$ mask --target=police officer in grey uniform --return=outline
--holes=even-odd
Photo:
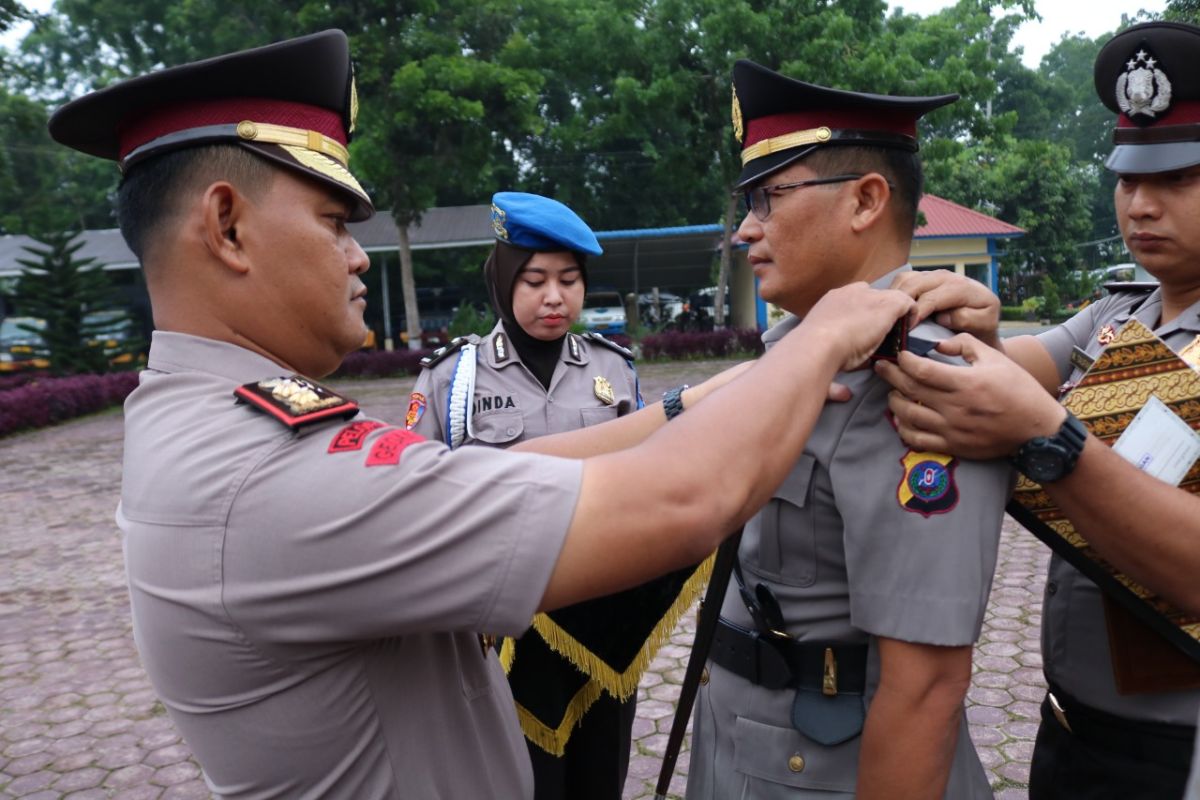
[[[410,398],[408,429],[455,447],[468,443],[505,447],[528,439],[605,422],[643,407],[631,351],[594,333],[576,334],[569,330],[578,317],[586,287],[586,257],[603,253],[593,231],[568,207],[552,199],[522,192],[499,192],[492,198],[492,226],[498,240],[484,265],[484,277],[498,320],[490,335],[462,337],[423,362],[423,369]],[[531,285],[529,309],[514,309],[514,290]],[[516,314],[522,313],[533,333],[524,328]],[[552,285],[551,293],[541,298],[545,285]]]
[[[708,680],[697,699],[687,798],[905,797],[991,798],[988,782],[968,735],[963,702],[991,583],[1010,475],[1005,463],[970,461],[905,447],[885,412],[889,386],[866,370],[838,375],[854,394],[851,402],[827,406],[787,480],[746,527],[734,583],[726,594],[712,648]],[[745,194],[749,211],[739,230],[763,297],[793,314],[763,336],[769,351],[795,327],[824,292],[852,280],[868,280],[886,286],[906,264],[921,185],[915,125],[920,116],[955,99],[867,95],[806,84],[742,60],[734,66],[734,130],[740,140],[744,168],[737,185]],[[927,323],[891,343],[894,348],[925,346],[948,332]]]
[[[1096,89],[1106,106],[1119,115],[1107,167],[1119,176],[1114,198],[1118,223],[1129,250],[1159,285],[1119,287],[1060,326],[1033,338],[996,339],[995,300],[964,284],[936,288],[945,294],[960,289],[966,312],[956,325],[980,337],[963,336],[946,348],[973,361],[974,367],[957,373],[907,361],[881,370],[900,390],[891,403],[906,439],[915,446],[940,447],[964,455],[1013,455],[1018,466],[1041,484],[1078,530],[1107,560],[1183,608],[1200,614],[1200,498],[1141,472],[1088,433],[1054,398],[1082,376],[1083,368],[1128,320],[1137,319],[1192,365],[1200,365],[1200,61],[1200,27],[1158,21],[1134,26],[1113,37],[1099,52],[1094,71]],[[1200,690],[1145,686],[1122,693],[1115,680],[1101,592],[1096,585],[1057,556],[1052,555],[1043,606],[1043,665],[1049,687],[1033,757],[1030,798],[1181,798],[1192,759]]]
[[[864,360],[913,301],[903,294],[850,286],[823,301],[799,330],[735,380],[741,392],[765,396],[758,415],[738,419],[739,398],[730,385],[693,393],[671,425],[658,404],[602,426],[530,443],[563,457],[470,448],[454,451],[394,424],[365,417],[353,402],[308,377],[326,375],[363,342],[366,256],[345,227],[374,213],[369,197],[349,170],[347,145],[358,113],[347,40],[339,30],[325,32],[144,75],[74,100],[52,115],[49,132],[61,144],[120,163],[119,218],[124,238],[142,262],[156,324],[146,371],[126,403],[123,484],[117,519],[123,533],[134,634],[145,668],[168,713],[198,758],[214,794],[226,797],[456,798],[533,795],[529,764],[503,671],[479,633],[519,634],[534,613],[617,591],[703,558],[777,486],[798,454],[837,369]]]
[[[423,369],[409,400],[408,429],[453,447],[474,444],[503,448],[532,438],[587,427],[631,413],[642,406],[632,352],[596,334],[575,334],[569,328],[578,319],[586,292],[586,257],[603,253],[594,233],[569,207],[551,198],[520,192],[499,192],[492,197],[492,226],[497,240],[484,265],[483,276],[498,322],[488,336],[464,336],[422,362]],[[554,648],[533,626],[520,637],[506,642],[502,657],[521,716],[534,773],[535,800],[615,800],[621,797],[627,774],[637,693],[623,699]],[[623,601],[600,597],[539,618],[542,623],[555,623],[558,613],[575,625],[586,646],[618,635],[640,639],[626,646],[641,649],[641,628],[628,624],[627,612],[639,598],[630,591]]]

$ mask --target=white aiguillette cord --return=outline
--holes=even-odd
[[[472,400],[476,376],[476,345],[467,343],[461,348],[450,387],[448,408],[447,444],[453,449],[459,448],[468,434],[474,436],[472,421],[473,417]]]

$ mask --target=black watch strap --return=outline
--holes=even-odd
[[[1088,433],[1087,429],[1081,421],[1068,411],[1065,419],[1057,432],[1050,437],[1036,437],[1025,442],[1018,451],[1013,461],[1017,468],[1032,479],[1041,482],[1057,480],[1067,476],[1073,471],[1084,448]],[[1056,463],[1057,467],[1052,474],[1039,474],[1047,465],[1043,463],[1036,468],[1032,466],[1042,455],[1050,454],[1054,457],[1050,463]]]
[[[668,421],[674,418],[683,412],[684,408],[682,400],[682,392],[690,387],[687,383],[682,385],[668,390],[663,394],[663,407],[666,418]]]

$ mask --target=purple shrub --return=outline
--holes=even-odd
[[[667,332],[645,336],[641,342],[643,357],[647,359],[663,359],[674,360],[713,357],[727,357],[742,353],[762,353],[762,346],[759,331],[752,329],[720,329],[706,332]]]
[[[80,375],[64,377],[41,377],[0,393],[0,437],[20,430],[42,427],[98,411],[123,402],[125,398],[137,385],[138,376],[137,372],[118,372],[101,375]]]
[[[350,354],[344,359],[341,365],[332,375],[336,378],[361,377],[380,377],[411,374],[417,374],[420,370],[420,359],[430,355],[431,351],[427,350],[412,351],[404,349],[392,351],[357,351]]]

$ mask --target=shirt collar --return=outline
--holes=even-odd
[[[765,347],[769,348],[778,342],[781,338],[800,324],[801,318],[789,313],[784,318],[784,319],[766,331],[761,338]],[[912,270],[911,264],[906,263],[875,280],[869,285],[875,289],[886,289],[891,285],[892,281],[898,274]]]
[[[295,372],[260,354],[235,344],[177,332],[157,330],[152,333],[151,345],[147,363],[148,369],[166,373],[195,372],[207,373],[227,379],[239,385],[275,376],[290,374]]]

